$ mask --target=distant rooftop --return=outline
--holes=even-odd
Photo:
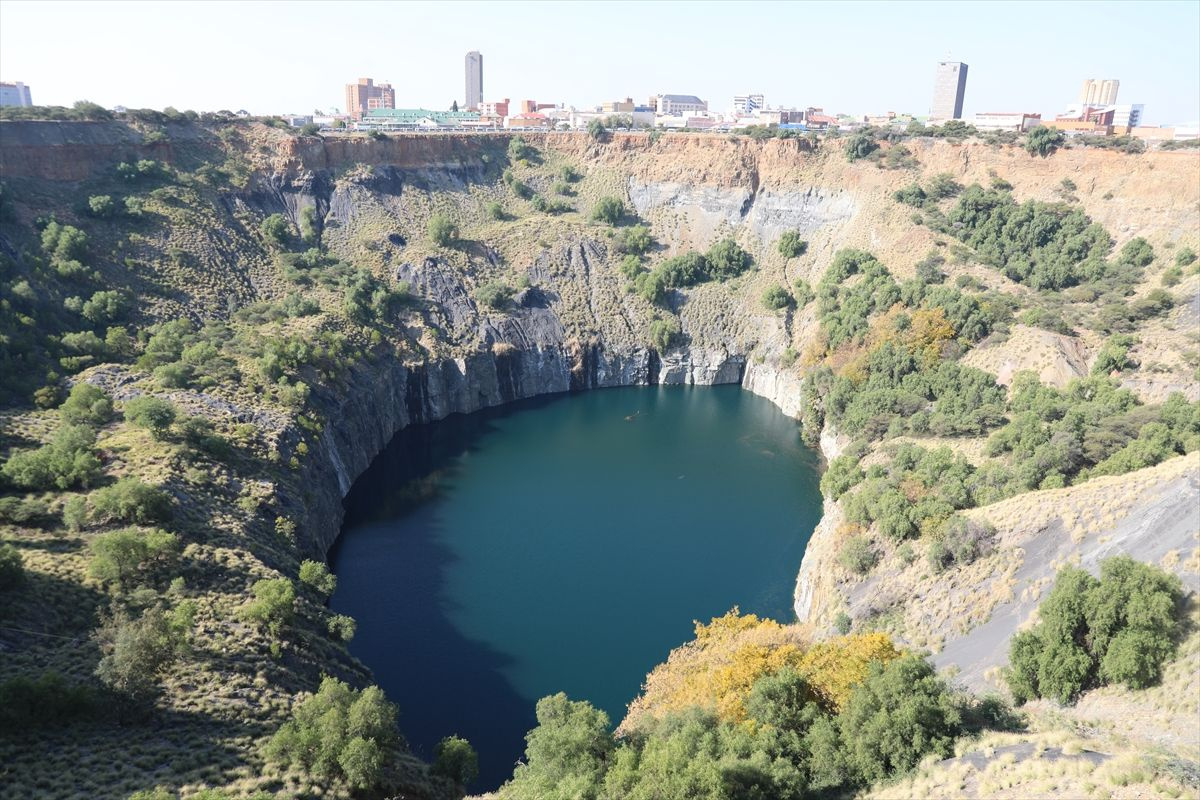
[[[665,94],[660,96],[671,103],[688,104],[703,104],[704,102],[698,96],[688,95]]]

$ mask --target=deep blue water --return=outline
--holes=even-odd
[[[605,709],[616,725],[650,669],[692,634],[693,620],[720,615],[736,604],[743,610],[790,621],[794,577],[821,509],[817,455],[800,442],[797,425],[768,402],[734,386],[613,389],[548,397],[404,430],[351,489],[342,536],[330,557],[340,583],[330,605],[359,621],[351,651],[373,670],[378,682],[400,709],[400,726],[418,754],[429,758],[441,737],[454,733],[468,738],[480,753],[480,789],[493,788],[508,777],[523,748],[538,697],[561,691]]]

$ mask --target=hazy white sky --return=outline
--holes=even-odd
[[[935,62],[950,57],[970,64],[964,111],[1056,112],[1075,100],[1084,77],[1120,79],[1120,102],[1144,103],[1149,124],[1166,124],[1200,119],[1200,2],[933,2],[929,3],[493,2],[72,2],[0,0],[0,79],[30,84],[35,104],[64,106],[82,98],[110,106],[304,113],[344,105],[343,85],[361,76],[394,83],[398,106],[444,108],[464,98],[463,57],[472,48],[484,53],[484,98],[530,98],[585,107],[629,95],[640,101],[657,92],[699,94],[716,110],[728,109],[734,94],[762,92],[769,103],[856,113],[888,111],[929,112]]]

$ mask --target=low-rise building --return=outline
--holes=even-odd
[[[480,113],[471,111],[436,111],[425,109],[376,109],[369,112],[354,125],[357,130],[369,130],[374,129],[386,131],[397,130],[430,130],[472,127],[480,121]]]
[[[13,83],[5,82],[0,82],[0,107],[8,106],[27,107],[33,106],[30,87],[18,81]]]
[[[696,115],[708,113],[708,103],[693,95],[660,94],[653,98],[656,111],[658,115],[677,116]]]
[[[609,114],[631,114],[637,107],[632,98],[628,97],[621,101],[604,102],[599,109],[602,113]]]
[[[489,117],[497,117],[502,118],[508,116],[511,102],[509,98],[505,98],[500,101],[486,101],[481,103],[479,109],[482,116]]]
[[[549,129],[553,127],[553,123],[550,117],[543,113],[535,111],[520,113],[507,117],[504,122],[505,128],[514,129]]]
[[[1024,132],[1042,123],[1040,113],[1012,112],[977,112],[971,124],[981,131],[1001,131]]]

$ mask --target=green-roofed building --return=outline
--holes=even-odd
[[[384,109],[371,109],[356,125],[360,129],[399,130],[434,130],[452,128],[479,127],[481,117],[478,112],[464,111],[437,111],[425,109]]]

